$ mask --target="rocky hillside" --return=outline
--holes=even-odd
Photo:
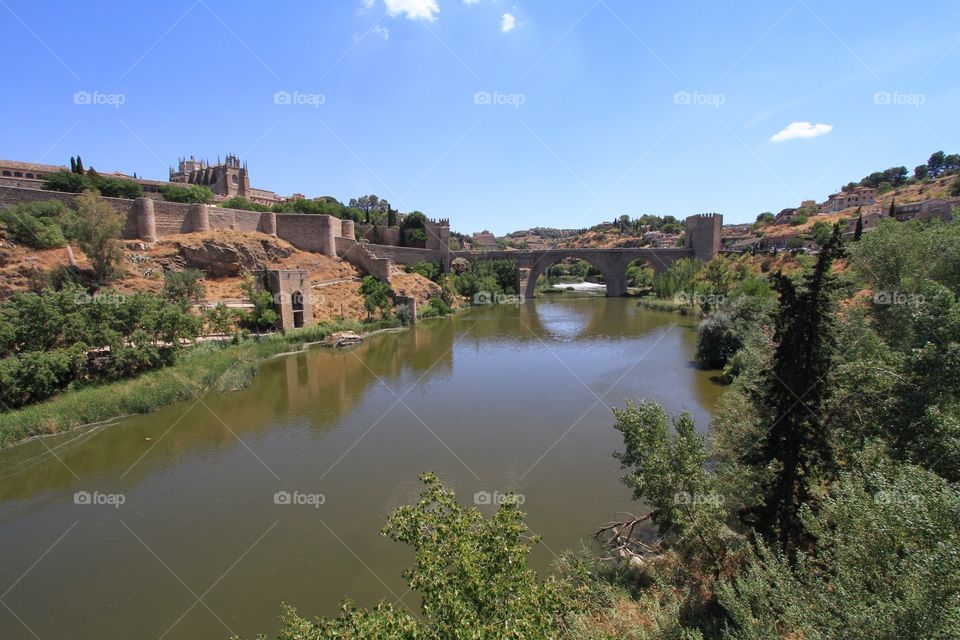
[[[339,318],[363,319],[367,316],[359,290],[362,274],[355,267],[342,260],[299,250],[283,240],[257,233],[244,233],[226,230],[168,236],[151,246],[135,241],[124,242],[124,276],[111,287],[124,293],[142,290],[158,292],[163,288],[165,270],[181,271],[190,268],[201,270],[206,276],[203,282],[206,305],[222,302],[232,305],[243,305],[246,299],[241,288],[244,273],[263,268],[308,270],[314,297],[314,316],[319,320]],[[0,298],[5,298],[14,292],[41,286],[44,274],[69,265],[69,251],[65,248],[38,250],[3,241],[0,245]],[[394,277],[394,289],[402,289],[422,302],[439,291],[439,287],[418,274],[399,274]],[[75,262],[81,269],[89,266],[84,254],[74,246],[72,251]]]

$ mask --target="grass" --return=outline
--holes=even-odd
[[[659,311],[678,312],[682,315],[690,315],[692,311],[691,305],[685,302],[678,301],[671,299],[663,299],[652,296],[647,296],[639,299],[638,306],[649,309]]]
[[[399,326],[395,320],[366,323],[351,321],[326,322],[293,331],[251,337],[237,344],[202,343],[184,352],[173,366],[153,371],[128,380],[70,390],[48,401],[0,414],[0,448],[30,437],[60,432],[130,414],[147,413],[165,405],[197,397],[207,390],[226,391],[241,389],[249,385],[256,374],[262,361],[272,356],[302,348],[304,344],[319,341],[334,332],[348,330],[363,332]]]

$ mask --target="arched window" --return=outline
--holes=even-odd
[[[14,172],[14,177],[23,177],[22,174],[22,172]]]
[[[8,177],[12,175],[10,170],[3,170],[2,173],[3,176],[7,176]]]
[[[234,185],[237,185],[238,183],[238,179],[236,175],[232,175],[232,181]]]

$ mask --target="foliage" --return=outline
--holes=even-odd
[[[344,602],[340,618],[309,621],[288,608],[282,617],[279,638],[359,640],[373,637],[386,640],[425,638],[458,638],[474,640],[545,638],[557,637],[576,604],[576,590],[570,583],[552,577],[541,582],[527,564],[527,556],[538,539],[528,534],[523,515],[513,500],[507,499],[492,517],[486,519],[478,509],[459,505],[452,491],[444,487],[433,473],[421,475],[424,488],[417,504],[401,506],[392,513],[381,534],[412,547],[414,551],[413,567],[403,573],[410,587],[422,596],[421,619],[384,604],[372,610],[357,609],[350,601]]]
[[[798,213],[790,217],[789,224],[792,226],[799,226],[807,223],[809,218],[804,214]]]
[[[803,532],[798,520],[800,506],[811,499],[811,483],[822,480],[820,474],[828,474],[834,463],[829,424],[824,421],[824,410],[829,392],[826,378],[831,369],[836,348],[832,320],[834,278],[830,273],[833,261],[841,252],[840,229],[835,227],[833,236],[821,253],[813,272],[804,276],[802,288],[797,288],[793,281],[779,273],[775,275],[775,286],[780,296],[780,309],[776,317],[775,330],[776,349],[772,367],[766,377],[761,405],[763,414],[770,425],[760,445],[745,452],[744,459],[753,466],[763,468],[770,474],[765,483],[763,503],[751,508],[758,529],[768,540],[778,544],[791,558],[803,541]],[[804,411],[797,410],[798,396],[803,404]]]
[[[240,286],[253,307],[246,315],[243,322],[249,327],[258,331],[266,330],[275,326],[279,321],[279,317],[275,310],[274,297],[267,287],[263,279],[265,275],[258,279],[252,275],[247,275]]]
[[[806,507],[801,515],[809,538],[818,540],[816,553],[800,553],[793,570],[787,560],[759,543],[755,557],[739,575],[719,589],[719,601],[730,618],[723,638],[746,640],[789,637],[870,640],[877,638],[956,638],[960,625],[960,493],[941,479],[916,467],[893,465],[879,461],[867,465],[874,470],[846,472],[822,503],[818,514]]]
[[[670,298],[678,294],[686,294],[689,300],[693,300],[697,285],[697,280],[702,264],[699,260],[692,258],[681,258],[673,263],[667,270],[655,278],[653,285],[655,294],[662,299]]]
[[[208,187],[196,184],[185,185],[173,184],[169,184],[160,188],[160,192],[165,200],[172,202],[185,203],[207,203],[213,200],[214,194]]]
[[[0,210],[0,221],[6,229],[8,237],[18,242],[37,249],[46,249],[64,246],[76,227],[76,214],[59,200],[50,200],[21,204]]]
[[[89,190],[96,190],[106,197],[133,199],[143,195],[143,189],[139,182],[127,178],[102,176],[92,169],[86,171],[72,172],[60,171],[47,177],[44,182],[43,189],[62,192],[77,193]]]
[[[104,284],[120,274],[120,265],[122,258],[122,246],[119,240],[122,224],[121,216],[108,204],[98,197],[97,192],[87,191],[76,197],[77,217],[76,227],[73,232],[78,244],[91,263],[96,281],[100,284]]]
[[[638,405],[628,402],[626,409],[614,409],[615,427],[623,435],[624,451],[613,454],[628,471],[622,480],[633,492],[634,499],[642,501],[651,508],[650,517],[660,536],[674,540],[676,548],[685,549],[688,545],[706,543],[711,553],[715,554],[723,518],[722,501],[715,492],[712,478],[705,468],[707,456],[702,435],[697,433],[691,416],[687,411],[670,418],[657,403],[643,402]]]
[[[94,188],[91,180],[81,173],[77,173],[64,171],[60,171],[50,175],[44,180],[43,189],[48,190],[73,193],[77,193]]]
[[[404,269],[409,273],[417,273],[434,282],[438,282],[443,274],[443,267],[439,261],[422,261],[413,265],[409,265]]]
[[[418,311],[419,317],[423,319],[440,316],[448,315],[453,312],[450,306],[442,297],[431,297],[425,306],[421,307]]]
[[[217,207],[240,210],[263,212],[267,212],[271,211],[271,208],[265,205],[253,202],[241,196],[235,196],[223,202],[218,204]]]
[[[186,302],[195,302],[201,300],[204,295],[204,289],[201,281],[204,274],[196,269],[187,269],[183,271],[165,271],[164,276],[164,283],[163,294],[170,301],[175,303]]]
[[[184,306],[172,305],[154,294],[142,293],[127,296],[104,290],[92,296],[82,289],[72,287],[60,291],[46,290],[40,293],[16,293],[0,305],[0,402],[9,407],[18,407],[47,398],[73,383],[101,379],[113,380],[170,364],[184,341],[194,338],[199,332],[199,321]]]
[[[364,305],[367,311],[369,320],[375,312],[379,311],[381,318],[385,319],[389,318],[392,304],[389,295],[390,289],[389,285],[380,281],[376,278],[368,275],[363,278],[360,288],[360,293],[364,298]]]

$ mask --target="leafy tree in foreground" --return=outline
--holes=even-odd
[[[566,619],[575,609],[578,590],[570,583],[551,577],[542,582],[527,564],[527,557],[538,538],[529,535],[522,512],[514,500],[507,499],[492,517],[487,518],[476,508],[460,506],[451,490],[445,488],[433,473],[420,476],[425,486],[416,506],[401,506],[390,516],[382,534],[413,547],[415,563],[403,574],[410,587],[422,596],[420,619],[385,603],[372,610],[357,608],[348,600],[343,603],[341,617],[308,621],[288,607],[281,618],[280,640],[362,639],[403,640],[443,638],[455,638],[475,640],[559,638]]]

